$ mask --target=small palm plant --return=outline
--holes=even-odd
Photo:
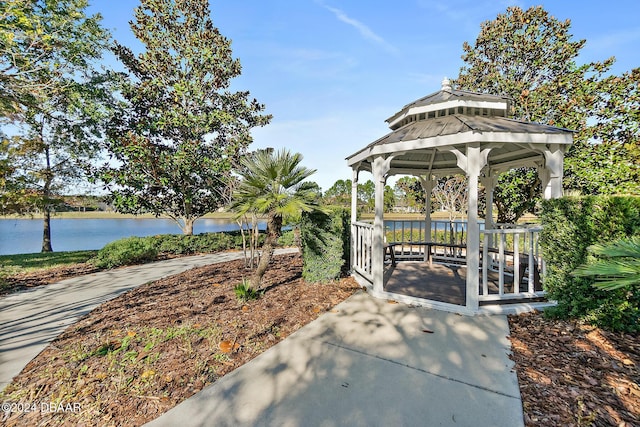
[[[640,236],[635,236],[618,240],[605,244],[596,244],[589,247],[589,252],[598,258],[595,263],[585,264],[577,268],[572,274],[577,277],[593,277],[597,281],[593,284],[598,288],[606,290],[611,290],[640,285]]]
[[[259,150],[245,157],[242,162],[240,174],[241,180],[233,196],[231,207],[239,217],[248,214],[254,214],[267,217],[267,230],[260,260],[256,269],[250,280],[250,286],[254,289],[259,289],[263,277],[271,260],[277,240],[280,237],[284,219],[295,217],[303,211],[310,212],[318,207],[316,184],[304,181],[316,171],[300,165],[303,156],[298,153],[293,154],[284,149],[276,152],[269,150]]]

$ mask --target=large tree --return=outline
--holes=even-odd
[[[100,128],[108,95],[105,85],[108,76],[96,72],[95,65],[108,45],[109,35],[100,25],[100,15],[86,16],[87,0],[19,1],[2,2],[1,11],[0,39],[2,63],[0,107],[4,120],[13,123],[12,135],[3,137],[3,153],[7,155],[5,165],[5,179],[0,196],[5,211],[24,212],[25,208],[37,207],[44,215],[42,252],[52,252],[50,222],[50,216],[56,202],[56,193],[82,177],[86,166],[96,156]]]
[[[143,0],[135,10],[135,20],[131,24],[132,31],[144,46],[144,51],[136,56],[129,48],[116,43],[115,52],[129,72],[121,78],[122,105],[111,121],[107,149],[113,159],[101,169],[99,176],[112,192],[114,204],[119,211],[133,213],[149,212],[170,217],[180,226],[184,234],[192,234],[196,219],[223,206],[227,200],[231,172],[251,140],[250,128],[267,124],[271,117],[259,114],[265,109],[245,91],[231,92],[229,88],[231,79],[241,74],[240,62],[232,57],[231,42],[212,24],[208,0]]]
[[[302,155],[297,153],[293,154],[286,150],[282,150],[275,152],[268,150],[260,150],[243,158],[240,172],[241,180],[233,196],[232,209],[241,216],[249,214],[267,217],[267,230],[260,260],[256,269],[250,280],[251,287],[256,290],[260,287],[261,281],[270,263],[277,240],[281,233],[283,223],[287,218],[298,217],[302,211],[309,212],[318,208],[318,202],[317,184],[304,181],[316,171],[301,165]]]
[[[36,106],[60,85],[60,77],[75,73],[77,69],[86,67],[88,61],[95,59],[96,42],[108,40],[108,35],[100,26],[100,15],[86,16],[84,11],[88,4],[87,0],[8,0],[0,2],[0,115],[4,118],[22,113],[25,106]]]
[[[394,188],[399,199],[401,200],[403,205],[415,212],[423,212],[425,208],[425,192],[418,177],[404,176],[399,179],[395,184]]]
[[[346,180],[339,179],[324,193],[323,198],[325,204],[339,205],[346,206],[350,206],[351,201],[352,181],[348,179]]]
[[[637,145],[637,131],[632,135],[616,132],[625,120],[620,116],[604,118],[615,111],[637,110],[637,88],[635,101],[618,95],[629,87],[637,87],[637,73],[630,73],[620,77],[606,77],[615,58],[583,64],[578,64],[577,59],[586,41],[572,39],[569,20],[561,21],[552,16],[539,5],[525,10],[512,6],[494,20],[482,23],[480,33],[474,45],[464,42],[462,58],[465,62],[455,83],[460,88],[508,96],[513,100],[513,116],[517,119],[532,121],[576,130],[574,145],[567,154],[565,188],[586,192],[608,192],[607,184],[594,175],[594,171],[606,168],[609,178],[620,183],[637,181],[639,171],[637,167],[630,177],[616,172],[617,163],[632,161],[627,152],[610,148],[628,144]],[[500,183],[510,185],[512,190],[520,188],[524,191],[512,200],[530,196],[532,187],[538,185],[537,179],[531,179],[526,186],[512,185],[511,180],[521,180],[531,174],[511,171]],[[606,138],[595,142],[593,137],[599,133],[598,128]],[[512,208],[508,200],[503,200],[502,209]],[[604,151],[611,156],[593,155]],[[607,132],[600,126],[608,122]],[[613,134],[623,141],[613,141]],[[637,116],[634,122],[637,130]]]

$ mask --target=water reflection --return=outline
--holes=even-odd
[[[51,223],[52,244],[54,251],[88,250],[99,249],[111,241],[130,236],[147,236],[159,234],[181,234],[181,230],[172,220],[148,218],[142,219],[70,219],[52,218]],[[42,242],[43,224],[42,219],[0,219],[0,255],[27,253],[40,252]],[[197,220],[194,225],[194,234],[210,232],[239,230],[237,223],[231,220],[206,218]],[[265,228],[263,223],[260,228]]]

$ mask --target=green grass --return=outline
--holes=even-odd
[[[96,255],[98,251],[92,250],[79,251],[57,252],[8,255],[0,255],[0,271],[5,274],[15,274],[23,272],[27,272],[73,264],[83,263]]]

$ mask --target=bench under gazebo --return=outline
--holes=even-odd
[[[348,157],[347,161],[353,172],[351,213],[352,271],[356,278],[375,297],[469,314],[521,311],[539,306],[544,293],[540,285],[540,277],[544,272],[544,263],[538,252],[537,239],[540,228],[520,225],[494,224],[492,217],[493,191],[499,174],[512,168],[527,167],[537,168],[546,198],[562,197],[563,158],[573,141],[571,130],[509,118],[510,100],[505,97],[452,89],[448,80],[444,79],[441,90],[407,105],[387,120],[391,132]],[[392,175],[409,175],[418,177],[426,194],[425,221],[393,221],[385,226],[383,201],[385,181]],[[467,221],[452,223],[432,220],[430,195],[437,178],[463,174],[467,179]],[[375,186],[375,216],[373,222],[359,221],[357,217],[357,186],[360,171],[371,172]],[[486,204],[485,221],[480,221],[478,215],[478,191],[480,183],[485,189]]]

